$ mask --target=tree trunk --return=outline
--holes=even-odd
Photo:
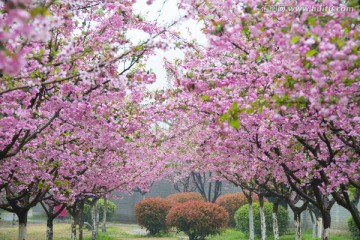
[[[76,218],[73,216],[71,216],[71,221],[72,219],[71,224],[71,240],[76,240]]]
[[[278,212],[279,202],[277,201],[275,201],[273,205],[272,214],[273,228],[274,240],[279,240],[279,234],[278,217]]]
[[[13,213],[12,225],[15,226],[16,224],[16,215],[17,214]]]
[[[295,238],[296,240],[300,240],[302,239],[301,226],[301,212],[294,211],[294,215],[295,229]]]
[[[309,207],[309,212],[312,223],[312,237],[315,238],[316,238],[316,234],[317,228],[316,226],[317,222],[316,215],[315,217],[311,209]]]
[[[329,238],[331,222],[331,216],[330,211],[332,207],[335,202],[334,198],[330,200],[329,201],[329,196],[325,195],[323,195],[319,189],[320,188],[314,188],[314,194],[318,203],[318,208],[322,217],[323,229],[321,237],[322,240],[328,240]],[[318,186],[321,184],[316,183],[316,186]]]
[[[315,220],[312,224],[312,236],[313,238],[317,238],[317,220]]]
[[[331,220],[331,216],[330,211],[325,211],[327,212],[323,212],[322,215],[323,225],[323,229],[321,239],[324,240],[328,240],[329,238],[330,232]]]
[[[310,208],[309,211],[312,222],[312,237],[315,238],[321,238],[322,230],[322,220],[317,209],[315,208]]]
[[[207,197],[209,202],[211,202],[211,198],[212,186],[212,182],[209,182],[208,187],[208,197]],[[211,173],[210,171],[209,176],[211,179]]]
[[[354,205],[349,199],[348,203],[348,207],[347,209],[350,213],[355,223],[359,230],[360,228],[360,214],[356,206],[357,205]]]
[[[46,240],[53,240],[53,219],[52,217],[48,217],[47,220],[47,227],[46,236]]]
[[[78,218],[79,222],[79,240],[83,240],[83,212],[84,202],[80,202],[79,205],[79,214]]]
[[[26,240],[27,234],[27,218],[28,210],[24,210],[20,212],[18,212],[16,213],[18,217],[19,224],[18,231],[18,240]]]
[[[322,217],[320,217],[316,219],[316,230],[317,230],[316,234],[316,238],[321,238],[323,230],[323,224]]]
[[[328,240],[330,235],[330,228],[325,228],[327,229],[324,228],[322,232],[322,236],[321,239],[324,240]]]
[[[95,205],[96,209],[96,226],[95,231],[96,229],[96,235],[98,235],[99,221],[99,209],[98,200],[96,203],[96,207]]]
[[[301,240],[302,236],[301,227],[301,213],[305,211],[307,208],[309,204],[309,202],[307,201],[303,202],[301,206],[297,208],[295,204],[300,200],[299,195],[294,196],[294,198],[290,197],[290,194],[286,199],[287,202],[292,210],[294,214],[295,232],[295,239],[297,240]]]
[[[97,236],[97,206],[98,199],[96,198],[95,197],[92,201],[91,205],[91,209],[92,225],[93,226],[92,233],[92,240],[96,240]]]
[[[103,213],[103,217],[102,228],[102,232],[106,232],[106,228],[107,214],[107,199],[108,198],[104,197]]]
[[[356,207],[360,197],[360,189],[357,189],[354,193],[353,199],[351,200],[349,195],[348,194],[348,187],[344,186],[346,185],[341,184],[340,187],[342,191],[342,196],[344,197],[339,197],[336,193],[332,193],[332,194],[334,198],[339,204],[340,205],[345,208],[349,211],[353,219],[353,220],[358,228],[359,230],[360,228],[360,214],[358,208]]]
[[[53,205],[49,205],[49,209],[46,208],[43,202],[41,202],[41,204],[45,211],[47,216],[47,221],[46,236],[46,240],[52,240],[53,238],[53,221],[55,216],[54,211],[54,207]]]
[[[250,197],[248,199],[248,203],[249,219],[249,240],[254,240],[254,225],[253,212],[252,201],[252,197],[250,193]]]
[[[53,222],[56,217],[65,209],[65,205],[63,205],[58,209],[55,212],[55,206],[52,204],[48,204],[42,201],[40,201],[40,203],[44,210],[47,216],[47,222],[46,235],[46,239],[48,240],[52,240],[53,238],[54,233],[53,232]]]
[[[261,240],[266,240],[266,224],[265,220],[264,203],[264,198],[262,194],[259,194],[259,200],[260,208],[259,210],[260,214],[261,230]]]

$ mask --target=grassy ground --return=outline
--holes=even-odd
[[[30,240],[37,240],[46,239],[46,225],[42,223],[43,224],[36,224],[30,223],[32,224],[28,224],[27,230],[27,239]],[[71,233],[70,224],[65,223],[59,224],[55,223],[54,228],[54,236],[56,240],[65,240],[70,239],[70,231]],[[17,226],[5,225],[7,226],[1,226],[0,229],[0,239],[5,240],[10,240],[17,239]],[[84,231],[85,235],[90,237],[90,232],[86,230]]]
[[[248,238],[242,232],[232,229],[227,229],[222,235],[214,236],[208,239],[211,240],[247,240]],[[352,240],[351,236],[349,235],[330,234],[330,240]],[[306,232],[304,233],[303,234],[303,239],[306,240],[317,240],[317,238],[312,238],[312,234],[310,232]],[[294,234],[288,234],[290,235],[285,235],[280,237],[281,240],[294,240]],[[266,238],[269,240],[273,240],[274,239],[270,237]],[[256,238],[254,239],[258,240],[261,238]]]
[[[98,240],[123,240],[127,239],[138,240],[157,239],[161,238],[163,240],[177,240],[181,238],[178,235],[172,234],[162,237],[148,237],[138,234],[130,234],[131,230],[131,225],[128,227],[121,227],[114,225],[110,225],[107,229],[107,233],[101,233],[101,228],[99,231],[99,235]],[[46,224],[36,224],[32,223],[28,225],[28,233],[27,231],[28,240],[41,240],[46,238]],[[70,224],[66,223],[54,223],[54,240],[69,240],[71,231]],[[10,240],[17,239],[17,228],[8,224],[6,225],[0,225],[0,240]],[[84,229],[84,234],[85,240],[91,240],[91,231]]]
[[[135,240],[152,240],[156,239],[167,240],[174,240],[187,239],[183,234],[179,234],[171,233],[165,236],[152,237],[136,234],[131,233],[134,225],[109,225],[107,233],[101,233],[101,229],[99,235],[98,240],[124,240],[128,239]],[[28,225],[28,240],[38,240],[45,239],[46,233],[46,228],[45,224],[36,224],[32,223]],[[54,240],[66,240],[70,239],[70,224],[66,223],[55,223],[54,228]],[[247,240],[248,238],[242,233],[233,229],[228,229],[221,235],[210,237],[209,236],[209,240]],[[8,224],[6,225],[2,224],[0,227],[0,240],[12,240],[17,238],[17,227],[14,227]],[[332,240],[351,240],[351,237],[348,235],[337,235],[333,234],[330,238]],[[291,234],[280,237],[281,240],[293,240],[295,235]],[[84,229],[85,240],[91,240],[91,231]],[[309,240],[315,240],[311,237],[311,233],[305,233],[302,239]],[[270,240],[272,238],[267,238]]]
[[[140,234],[131,234],[131,227],[130,227],[109,226],[107,229],[107,233],[100,233],[98,239],[99,240],[124,240],[128,239],[135,240],[153,240],[157,239],[166,240],[180,240],[182,235],[178,235],[174,233],[170,233],[164,236],[151,237],[142,235]],[[85,240],[89,240],[92,238],[89,238]]]

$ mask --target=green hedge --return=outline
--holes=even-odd
[[[238,229],[246,234],[249,234],[249,222],[248,203],[238,209],[235,214],[235,218],[236,226]],[[283,236],[286,232],[288,227],[288,211],[280,205],[278,211],[278,216],[279,234]],[[273,204],[265,201],[264,205],[266,224],[266,232],[267,236],[273,235],[272,212]],[[254,228],[254,234],[261,237],[260,207],[260,203],[253,203]]]

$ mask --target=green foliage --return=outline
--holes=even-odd
[[[310,57],[316,54],[317,52],[317,50],[316,49],[312,49],[310,50],[306,53],[306,57]]]
[[[226,120],[228,120],[228,123],[233,127],[236,129],[238,129],[240,128],[240,124],[238,115],[240,111],[239,107],[237,102],[233,102],[233,106],[229,109],[227,113],[223,114],[220,118],[220,121],[223,122]]]
[[[150,233],[152,235],[158,234],[162,232],[167,232],[166,217],[169,211],[173,205],[172,201],[167,199],[155,198],[150,198],[140,201],[135,207],[135,214],[139,225],[147,229]]]
[[[296,44],[300,39],[300,37],[299,36],[295,36],[291,39],[290,43],[292,44]]]
[[[235,218],[236,226],[238,229],[246,234],[249,234],[249,222],[248,203],[237,210],[235,214]],[[278,216],[279,234],[283,236],[286,232],[288,227],[288,211],[280,205],[278,211]],[[266,222],[266,232],[267,236],[271,236],[273,233],[272,216],[272,212],[273,204],[265,201],[264,206]],[[254,231],[256,236],[261,236],[260,208],[260,203],[253,203],[254,227]]]
[[[115,213],[117,207],[114,202],[107,200],[107,220],[111,220]],[[83,216],[83,221],[91,223],[91,206],[87,204],[84,205]],[[104,201],[103,199],[99,199],[98,201],[99,217],[99,221],[102,221],[104,208]]]
[[[40,6],[33,8],[30,12],[30,13],[32,17],[35,17],[39,15],[47,16],[52,14],[47,10],[47,8]]]
[[[217,199],[215,203],[221,206],[228,212],[229,216],[229,226],[234,227],[235,227],[235,222],[234,215],[237,210],[242,206],[248,203],[247,199],[243,193],[228,193],[230,194],[225,194],[221,196]],[[258,201],[258,198],[255,194],[253,197],[253,201],[256,202]]]
[[[356,240],[360,240],[360,231],[356,225],[352,217],[350,217],[347,222],[349,231],[350,231],[353,239]]]
[[[193,200],[203,200],[203,198],[200,193],[196,192],[178,192],[180,193],[171,194],[165,198],[176,203],[182,203]]]
[[[308,18],[308,22],[311,26],[315,26],[316,24],[316,19],[314,17],[310,16]]]
[[[207,202],[199,201],[189,201],[187,202],[178,204],[173,207],[169,212],[166,219],[168,226],[172,227],[176,227],[178,231],[182,231],[189,236],[189,240],[204,240],[207,236],[212,235],[220,234],[224,230],[227,225],[229,217],[228,214],[224,208],[216,204]]]

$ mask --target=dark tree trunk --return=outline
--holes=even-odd
[[[321,214],[323,222],[322,240],[327,240],[329,239],[331,223],[331,216],[330,211],[332,207],[335,202],[335,199],[333,199],[329,200],[329,196],[325,195],[324,196],[318,187],[320,184],[318,182],[314,181],[314,186],[313,188],[315,197],[318,203],[318,208]]]
[[[76,240],[76,220],[75,216],[72,215],[71,218],[71,240]]]
[[[18,233],[18,240],[26,240],[27,234],[27,218],[28,210],[30,209],[25,209],[27,210],[24,210],[17,212],[16,213],[18,217],[19,224]]]
[[[296,203],[300,200],[300,196],[298,195],[293,198],[289,195],[286,199],[287,202],[289,206],[292,210],[294,214],[295,233],[295,238],[296,240],[300,240],[302,239],[301,224],[301,213],[307,209],[309,202],[307,201],[303,202],[303,204],[299,207],[296,206]]]
[[[191,175],[194,183],[196,187],[202,196],[204,200],[204,201],[211,202],[215,202],[217,199],[221,194],[222,186],[222,182],[218,180],[215,180],[215,182],[210,182],[206,185],[208,181],[207,180],[207,174],[205,171],[204,173],[192,172]],[[211,178],[212,174],[211,172],[208,172],[209,176],[209,180]]]
[[[360,228],[360,214],[358,208],[356,207],[359,200],[360,194],[360,189],[356,189],[352,200],[351,200],[349,195],[348,194],[348,188],[347,188],[344,184],[340,185],[342,195],[336,192],[333,192],[332,195],[337,203],[348,210],[352,216],[353,219],[358,228],[359,230]]]
[[[53,202],[50,204],[48,204],[43,201],[40,202],[47,216],[47,222],[46,239],[48,240],[52,240],[53,238],[53,222],[56,217],[63,211],[66,206],[64,203],[55,213],[55,209],[54,205],[58,203]]]
[[[322,213],[323,223],[323,229],[321,239],[323,240],[327,240],[329,239],[331,223],[331,216],[330,211],[325,211],[327,212]]]
[[[76,200],[74,204],[70,206],[67,207],[68,211],[72,218],[71,233],[71,240],[76,240],[76,226],[80,213],[81,212],[86,200],[87,199],[78,199],[80,200]],[[82,220],[81,221],[82,223]]]
[[[360,214],[358,210],[355,206],[356,205],[349,207],[347,208],[351,215],[353,219],[359,230],[360,230]],[[351,205],[354,203],[349,203],[349,205]]]
[[[47,226],[46,239],[49,240],[53,240],[53,218],[49,217],[51,218],[48,217],[47,222]]]
[[[17,214],[13,213],[12,225],[15,226],[16,224],[16,215]]]

